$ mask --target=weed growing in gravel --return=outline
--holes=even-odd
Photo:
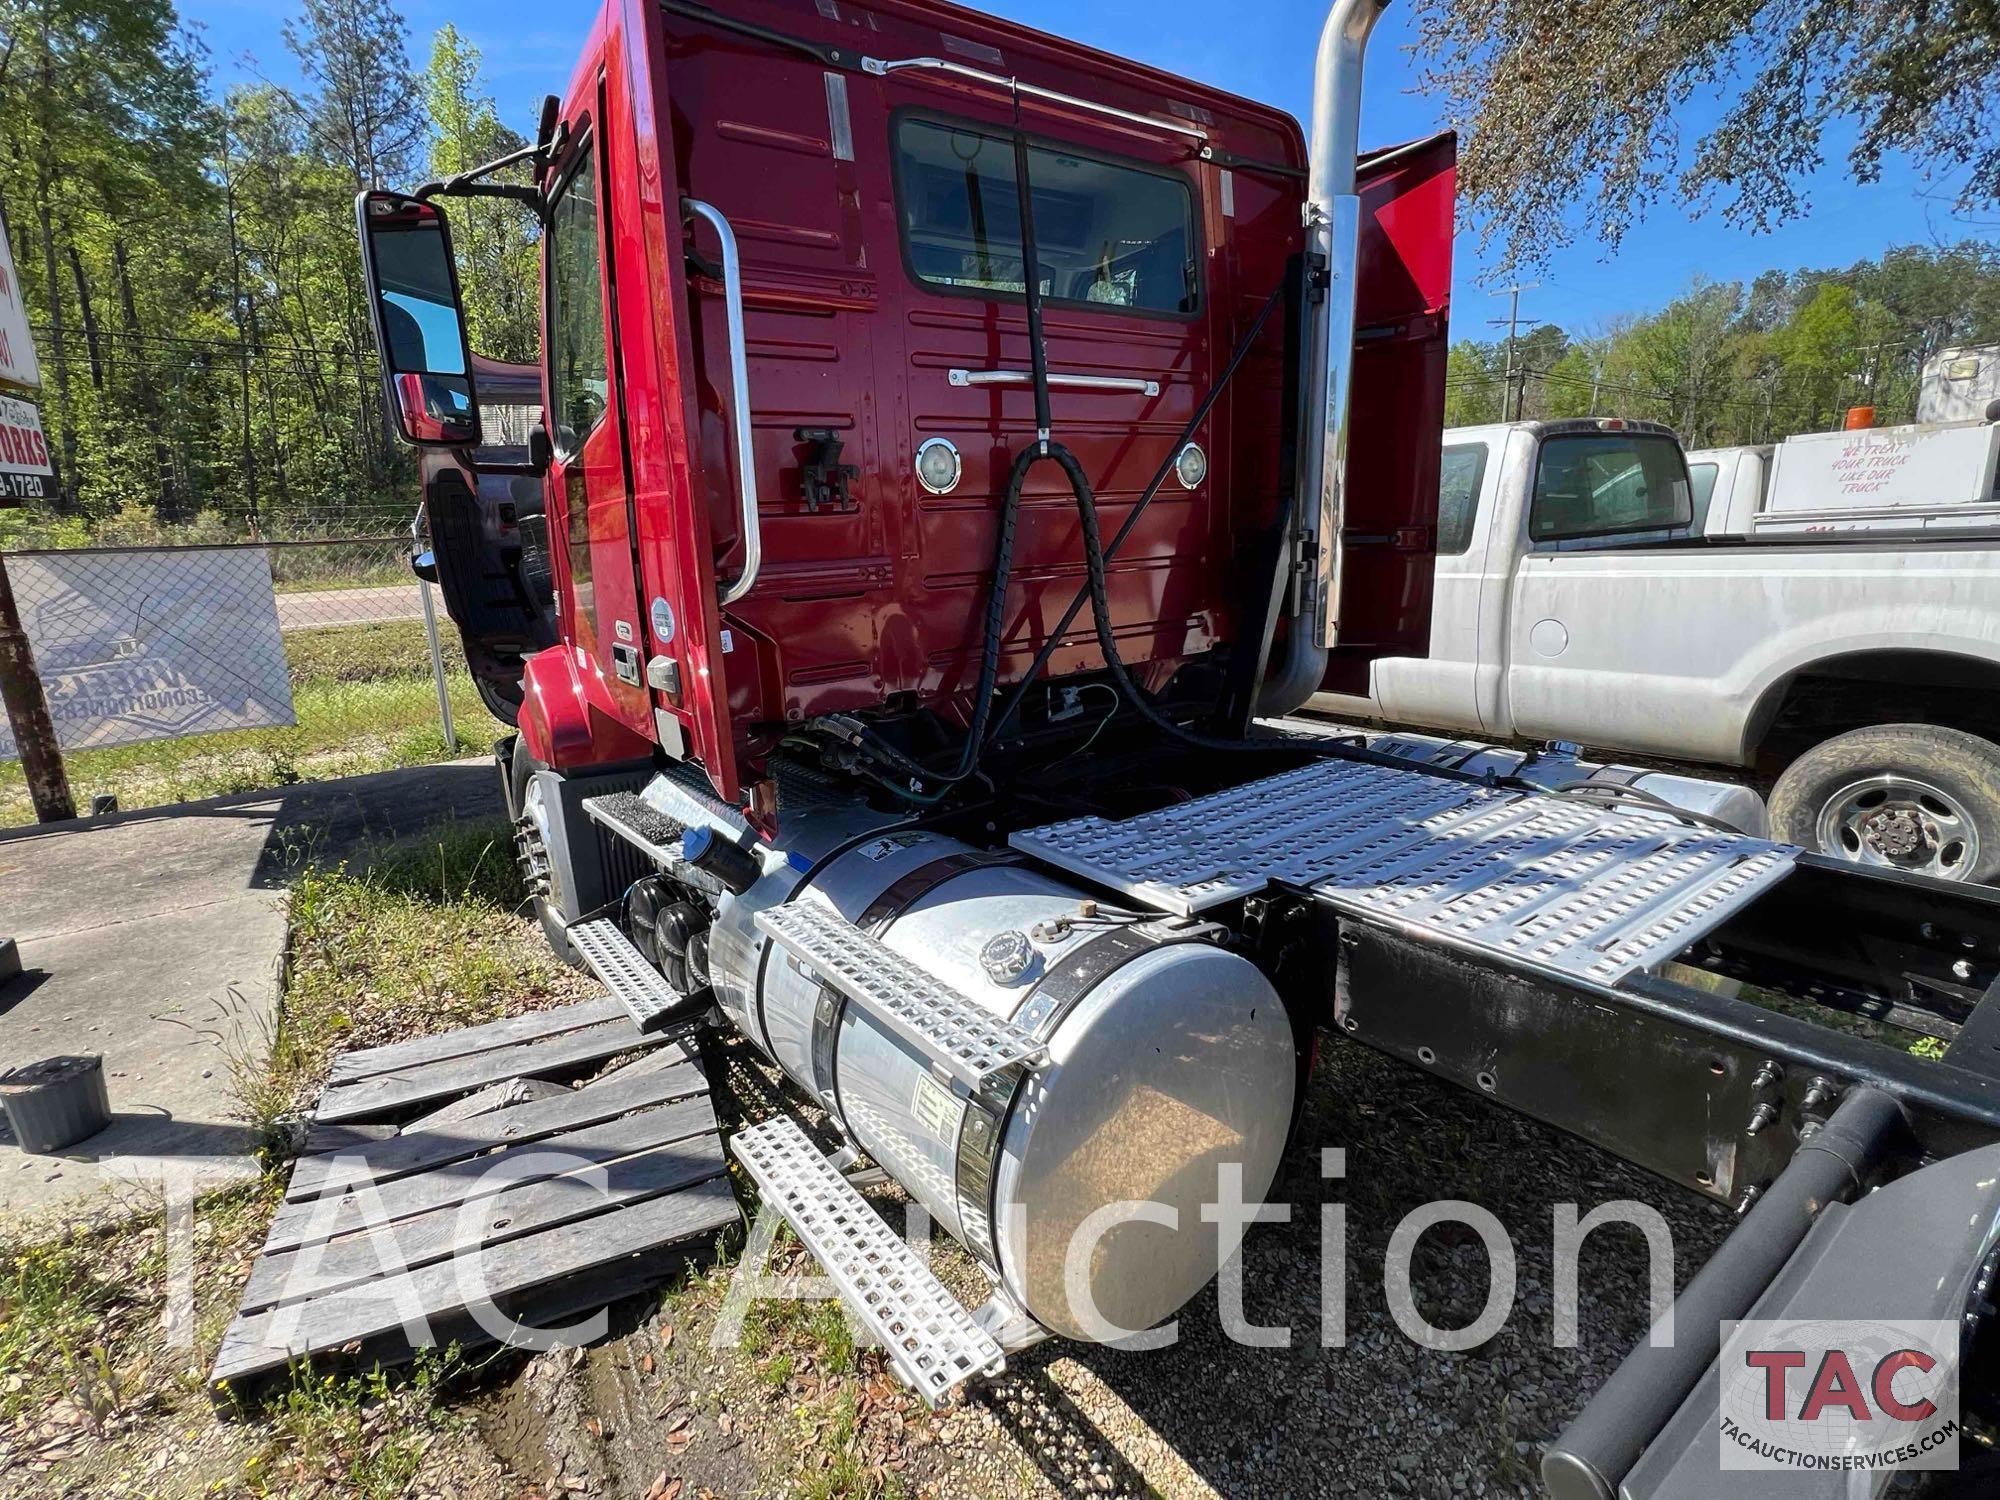
[[[291,1385],[265,1409],[272,1440],[245,1464],[245,1479],[253,1495],[287,1494],[316,1483],[361,1500],[393,1500],[407,1493],[422,1471],[426,1454],[440,1433],[464,1423],[440,1401],[441,1390],[458,1370],[457,1350],[419,1352],[416,1362],[397,1378],[375,1371],[365,1376],[316,1376],[296,1370]]]
[[[803,1500],[899,1500],[904,1492],[899,1477],[870,1467],[860,1451],[860,1403],[852,1387],[839,1390],[831,1399],[801,1412],[800,1421],[811,1429],[807,1460],[818,1459],[820,1467],[810,1467],[798,1477],[795,1493]]]

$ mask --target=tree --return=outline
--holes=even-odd
[[[1849,125],[1857,134],[1847,165],[1857,180],[1874,180],[1886,155],[1901,151],[1937,178],[1957,178],[1960,209],[1976,211],[2000,200],[2000,6],[1989,0],[1602,0],[1418,0],[1421,85],[1443,97],[1447,119],[1465,132],[1459,182],[1489,241],[1500,241],[1505,265],[1539,262],[1582,228],[1614,246],[1644,209],[1670,190],[1694,204],[1718,199],[1729,221],[1759,229],[1796,217],[1807,208],[1802,179],[1822,164],[1829,129]],[[1732,77],[1744,80],[1716,127],[1685,147],[1673,114],[1695,96]],[[1570,214],[1584,199],[1580,227]]]
[[[471,198],[452,201],[450,208],[470,343],[481,353],[521,363],[535,359],[539,344],[538,270],[539,226],[534,213],[524,205],[506,199]],[[479,74],[480,54],[449,22],[435,34],[423,93],[432,128],[430,171],[439,180],[501,158],[529,143],[501,122],[493,99],[482,91]],[[527,178],[516,170],[512,180],[525,183]]]
[[[385,0],[303,0],[301,20],[284,24],[283,37],[316,92],[307,105],[319,151],[349,168],[353,190],[405,185],[425,130],[418,84],[408,57],[406,23]]]
[[[23,232],[35,250],[19,260],[25,288],[44,313],[62,502],[70,510],[84,505],[88,486],[80,463],[87,443],[95,444],[104,429],[94,416],[106,382],[103,347],[92,303],[92,276],[78,245],[85,236],[177,193],[200,194],[186,169],[203,115],[201,62],[168,0],[0,0],[0,199],[25,206]],[[87,392],[77,387],[70,348],[78,332],[86,336],[92,380]]]

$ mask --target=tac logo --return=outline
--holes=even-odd
[[[1958,1327],[1953,1321],[1766,1320],[1725,1323],[1718,1435],[1722,1469],[1875,1472],[1958,1468]]]

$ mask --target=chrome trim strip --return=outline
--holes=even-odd
[[[862,72],[883,78],[899,71],[914,70],[938,71],[977,82],[1017,95],[1086,111],[1139,126],[1166,131],[1204,142],[1208,140],[1207,132],[1193,124],[1143,115],[1024,82],[1018,78],[1002,76],[936,57],[921,57],[893,60],[884,60],[864,56],[861,60]]]

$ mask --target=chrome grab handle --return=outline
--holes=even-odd
[[[1047,376],[1049,388],[1133,393],[1156,398],[1160,393],[1159,382],[1147,379],[1051,373]],[[948,372],[949,382],[953,387],[1028,386],[1033,384],[1033,373],[1025,371],[952,369]]]
[[[720,601],[724,606],[742,599],[754,586],[761,570],[762,556],[759,503],[754,455],[740,258],[736,238],[726,217],[709,203],[686,197],[683,201],[684,212],[699,216],[715,228],[720,242],[730,366],[731,394],[738,473],[744,563],[738,577],[720,588]]]

